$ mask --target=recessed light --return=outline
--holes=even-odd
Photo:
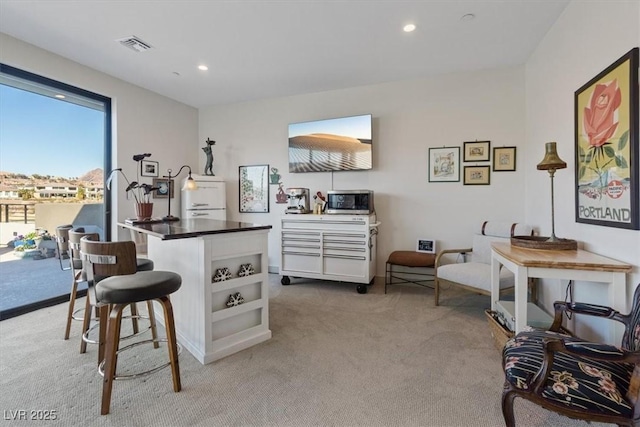
[[[199,70],[206,71],[208,70],[208,66],[204,65],[199,65],[198,68]]]
[[[411,32],[415,30],[416,29],[416,25],[412,24],[408,24],[404,26],[403,29],[404,32]]]
[[[463,21],[470,21],[474,19],[475,18],[475,14],[469,13],[464,15],[460,18]]]
[[[65,95],[60,94],[56,94],[55,97],[56,98],[61,99],[65,99]]]

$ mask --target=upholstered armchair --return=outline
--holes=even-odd
[[[636,288],[631,314],[623,315],[609,307],[587,304],[558,302],[554,303],[555,319],[549,331],[523,331],[507,342],[503,352],[503,366],[505,373],[505,383],[502,398],[502,410],[507,427],[515,426],[513,406],[515,397],[522,397],[550,410],[572,418],[617,424],[621,426],[633,426],[635,422],[640,421],[640,407],[637,403],[640,384],[640,285]],[[625,330],[620,347],[589,342],[559,333],[564,312],[577,313],[610,319],[624,324]]]
[[[486,221],[481,224],[472,240],[472,247],[461,249],[449,249],[440,251],[436,257],[435,266],[435,305],[439,306],[440,289],[442,285],[458,286],[474,292],[486,295],[491,295],[491,243],[496,242],[510,242],[510,237],[516,235],[532,235],[532,227],[522,224]],[[500,269],[500,293],[513,289],[515,281],[514,275],[507,269]]]

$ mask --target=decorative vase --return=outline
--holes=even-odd
[[[138,203],[134,206],[136,206],[136,215],[138,220],[141,221],[147,220],[151,219],[152,215],[153,207],[153,203]]]

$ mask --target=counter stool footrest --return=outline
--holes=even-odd
[[[152,374],[170,366],[171,362],[170,361],[166,363],[145,371],[126,375],[116,375],[112,380],[128,380]],[[123,352],[144,344],[153,343],[155,348],[158,348],[158,343],[168,343],[168,339],[149,339],[127,345],[116,352],[116,356]],[[98,373],[104,378],[104,367],[105,361],[104,360],[99,364]],[[182,346],[178,343],[176,343],[178,357],[182,351]]]

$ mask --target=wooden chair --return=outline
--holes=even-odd
[[[84,320],[76,316],[75,307],[75,301],[77,297],[78,282],[81,278],[82,266],[82,260],[79,258],[74,258],[72,252],[69,239],[70,233],[73,229],[73,225],[65,225],[56,227],[56,239],[58,251],[58,256],[61,270],[71,270],[72,278],[69,303],[65,329],[64,339],[67,340],[69,338],[72,320]],[[69,257],[69,266],[65,267],[62,262],[63,257]],[[99,237],[95,234],[97,240]]]
[[[101,415],[109,414],[113,382],[116,378],[117,355],[127,348],[119,349],[122,312],[127,305],[138,302],[157,300],[163,307],[166,332],[166,340],[169,354],[169,363],[163,366],[171,366],[174,392],[178,392],[181,389],[177,347],[172,306],[168,296],[179,289],[181,285],[181,277],[176,273],[164,271],[137,271],[135,243],[130,241],[120,242],[96,242],[82,237],[81,242],[81,250],[88,283],[88,294],[91,304],[100,309],[99,347],[98,351],[104,376],[101,409]],[[134,376],[157,371],[159,367]],[[157,339],[143,341],[157,343]],[[141,341],[133,344],[133,346],[139,345]]]
[[[638,402],[638,393],[640,386],[640,284],[635,291],[631,314],[624,315],[611,308],[592,304],[555,302],[555,320],[549,331],[527,331],[519,333],[507,343],[503,351],[503,368],[505,372],[505,382],[502,397],[502,411],[507,427],[515,427],[513,405],[515,397],[522,397],[550,410],[571,418],[616,424],[622,426],[633,426],[640,418],[640,406]],[[582,314],[610,319],[624,324],[625,330],[620,347],[590,342],[559,333],[564,312]]]
[[[449,249],[438,252],[435,263],[435,305],[439,306],[440,288],[444,285],[448,285],[461,287],[470,291],[485,295],[491,295],[491,243],[496,242],[510,242],[510,237],[514,235],[532,235],[532,228],[528,225],[499,222],[484,221],[473,238],[472,247],[460,249]],[[500,269],[500,293],[512,290],[515,283],[514,275],[507,269]],[[445,260],[453,254],[457,256],[452,262],[445,264]],[[535,286],[532,291],[535,294]]]

